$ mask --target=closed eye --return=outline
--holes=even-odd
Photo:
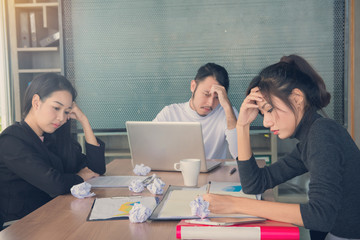
[[[261,107],[262,111],[266,111],[267,113],[271,113],[274,109],[274,107],[268,103],[266,101]]]

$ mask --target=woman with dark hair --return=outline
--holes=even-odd
[[[4,222],[8,222],[21,218],[44,204],[59,195],[69,193],[72,186],[80,183],[105,172],[104,144],[95,137],[86,115],[80,109],[74,101],[77,94],[71,83],[63,76],[53,73],[48,73],[36,77],[28,87],[25,93],[24,102],[23,120],[12,125],[5,129],[0,136],[0,215]],[[87,155],[82,154],[80,145],[70,135],[70,119],[76,119],[81,125],[85,134]]]
[[[212,194],[204,194],[204,199],[210,203],[210,211],[216,213],[241,213],[254,215],[274,220],[292,223],[310,229],[311,239],[360,239],[360,207],[359,203],[360,195],[360,151],[348,133],[346,129],[334,121],[320,115],[316,112],[327,106],[330,101],[330,95],[326,90],[324,82],[307,61],[297,55],[291,55],[283,58],[280,62],[265,68],[253,80],[248,88],[247,95],[241,106],[237,123],[238,145],[238,157],[237,161],[243,192],[251,194],[259,194],[306,172],[310,172],[310,179],[308,195],[308,202],[303,204],[295,204],[263,201]],[[264,168],[258,168],[250,146],[250,123],[255,120],[259,112],[263,117],[263,125],[268,128],[281,139],[290,138],[297,138],[299,142],[294,150],[289,154],[281,158],[275,163]]]

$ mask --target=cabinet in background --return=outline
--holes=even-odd
[[[119,132],[116,131],[112,132],[95,132],[94,135],[105,143],[105,155],[106,161],[107,163],[113,160],[113,159],[124,158],[130,159],[131,157],[130,150],[128,142],[128,137],[126,132]],[[77,135],[78,141],[80,144],[84,153],[85,153],[85,138],[84,133],[78,133]]]
[[[267,165],[277,161],[278,154],[277,147],[277,136],[273,134],[272,135],[268,129],[251,129],[250,133],[250,137],[251,147],[253,151],[254,156],[259,159],[261,159],[259,158],[265,159]]]
[[[15,116],[15,120],[19,121],[21,117],[22,101],[26,88],[31,81],[37,74],[49,72],[63,73],[63,47],[61,37],[62,34],[60,1],[56,0],[8,0],[9,25],[9,29],[11,56],[11,66],[14,98]]]

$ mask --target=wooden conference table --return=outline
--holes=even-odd
[[[141,223],[131,223],[127,220],[91,221],[86,220],[93,204],[94,198],[77,199],[70,194],[57,197],[43,206],[13,224],[4,230],[0,232],[0,240],[23,240],[32,239],[36,240],[49,239],[53,240],[60,239],[75,240],[90,239],[176,239],[176,225],[179,221],[156,221]],[[239,181],[238,171],[231,175],[228,173],[235,166],[223,165],[208,173],[200,173],[198,186],[203,186],[209,181]],[[118,159],[108,163],[106,175],[133,175],[131,163],[131,159]],[[93,188],[92,191],[96,193],[96,197],[110,197],[135,195],[126,188]],[[168,172],[154,171],[166,184],[165,191],[169,185],[182,186],[183,182],[182,176],[180,172]],[[271,191],[267,191],[262,196],[267,200],[273,200],[273,195]],[[151,195],[147,188],[141,195]],[[265,162],[258,162],[259,165],[265,165]],[[163,195],[157,195],[161,198]]]

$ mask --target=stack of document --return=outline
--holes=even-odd
[[[135,203],[140,203],[152,211],[156,207],[157,203],[157,198],[155,197],[129,196],[131,197],[123,197],[101,198],[96,198],[91,211],[88,219],[89,221],[100,220],[113,220],[127,218],[129,217],[129,213]]]
[[[197,216],[193,216],[191,212],[190,203],[192,201],[198,196],[206,193],[206,185],[200,188],[192,188],[172,186],[169,187],[162,201],[156,208],[150,218],[152,220],[160,220],[183,219],[189,219],[198,218]],[[257,199],[257,195],[251,195],[243,193],[240,183],[236,182],[211,182],[210,194],[211,193],[229,195],[241,197],[245,197],[253,199]],[[240,214],[216,214],[210,213],[209,217],[254,217],[250,215]]]

